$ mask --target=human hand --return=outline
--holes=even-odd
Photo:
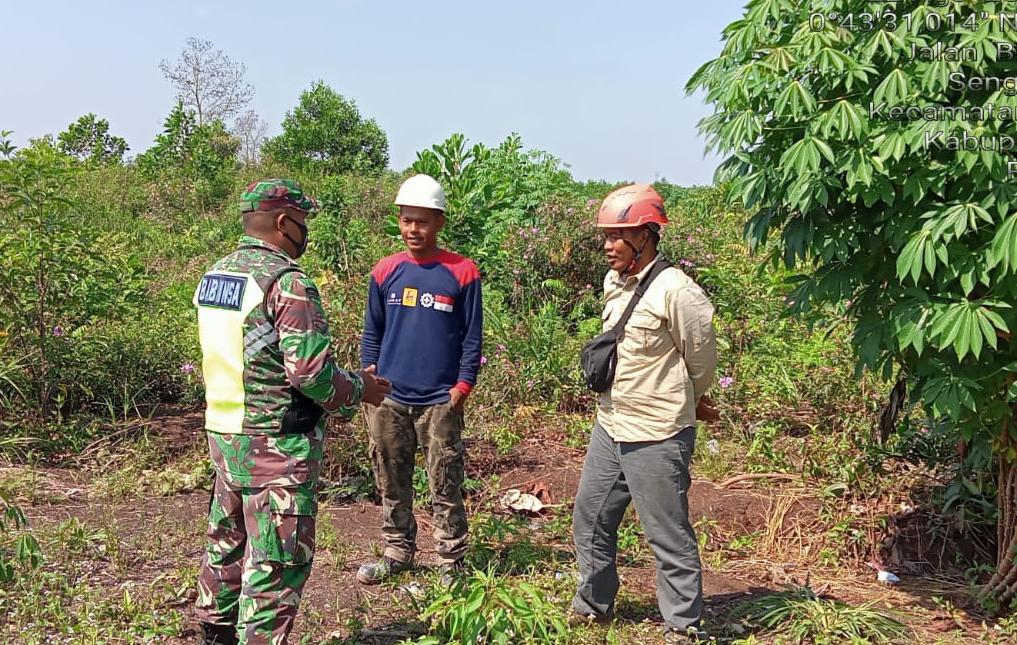
[[[700,399],[696,407],[696,419],[708,423],[716,422],[720,419],[720,415],[711,398],[707,395],[703,395]]]
[[[456,388],[449,389],[450,395],[450,407],[458,411],[462,411],[466,396],[461,390]]]
[[[385,398],[391,391],[391,381],[376,375],[376,365],[372,365],[358,372],[364,383],[362,402],[374,405],[380,405]]]

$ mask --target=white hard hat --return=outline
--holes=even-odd
[[[423,174],[417,174],[403,182],[394,201],[397,206],[413,206],[441,210],[443,213],[446,209],[446,199],[444,191],[439,183],[430,176]]]

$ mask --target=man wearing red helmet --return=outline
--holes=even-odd
[[[581,579],[573,602],[574,622],[606,622],[612,619],[619,582],[616,566],[618,530],[628,504],[633,502],[656,560],[658,604],[666,623],[666,639],[669,643],[701,638],[702,574],[696,537],[688,517],[689,468],[694,446],[696,420],[713,420],[715,413],[704,396],[713,379],[716,363],[716,340],[712,324],[713,308],[704,291],[679,268],[661,266],[636,304],[616,344],[617,360],[613,382],[601,395],[575,504],[573,531]],[[611,268],[605,279],[604,331],[612,329],[621,318],[641,280],[656,269],[661,228],[668,222],[661,197],[649,184],[620,187],[605,198],[598,215],[598,227],[603,230],[605,255]]]

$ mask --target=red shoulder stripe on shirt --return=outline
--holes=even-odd
[[[439,262],[449,270],[455,277],[459,283],[460,287],[464,287],[474,281],[481,277],[479,271],[473,261],[469,259],[449,251],[444,251],[439,258]]]
[[[384,258],[378,262],[372,272],[372,277],[377,285],[382,285],[385,281],[395,270],[398,266],[407,260],[407,255],[404,251]]]

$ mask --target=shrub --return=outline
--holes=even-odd
[[[13,362],[23,365],[35,403],[43,418],[48,417],[64,383],[58,368],[65,358],[68,334],[76,328],[115,317],[118,311],[140,304],[142,297],[142,270],[125,237],[113,235],[104,237],[85,218],[80,218],[77,204],[69,198],[70,188],[75,169],[64,156],[46,146],[35,146],[0,160],[0,249],[9,272],[0,286],[0,328],[4,333],[6,351],[17,352]]]
[[[444,643],[456,643],[467,645],[483,642],[490,643],[551,644],[564,642],[568,632],[565,620],[558,609],[546,601],[538,590],[528,583],[503,579],[492,573],[474,571],[469,578],[455,583],[451,590],[434,600],[421,615],[422,620],[430,621],[430,634],[415,641],[420,645],[438,645]]]
[[[388,142],[385,134],[374,120],[362,118],[354,102],[340,95],[322,81],[318,81],[300,95],[298,106],[292,111],[287,113],[282,125],[283,133],[265,142],[261,151],[265,157],[302,172],[332,175],[351,173],[375,174],[384,171],[388,163]]]

